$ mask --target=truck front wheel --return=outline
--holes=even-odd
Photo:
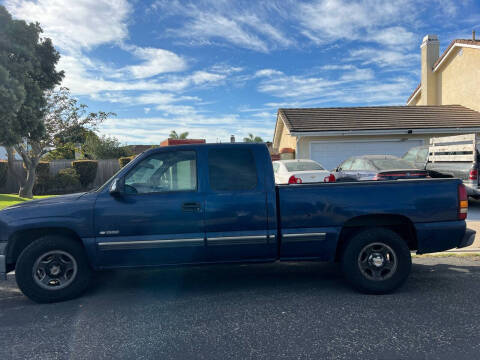
[[[354,288],[362,292],[372,294],[383,294],[392,292],[401,286],[406,280],[411,270],[411,258],[410,251],[404,239],[394,231],[384,228],[372,228],[363,231],[353,236],[348,242],[342,254],[342,268],[344,275]]]
[[[44,303],[62,301],[77,297],[85,291],[89,284],[92,271],[88,262],[83,246],[77,241],[61,236],[45,236],[34,241],[22,251],[17,261],[15,269],[16,280],[19,287],[24,294],[35,302]]]

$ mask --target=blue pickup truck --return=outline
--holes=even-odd
[[[204,144],[157,148],[144,152],[122,169],[100,188],[90,192],[33,201],[0,210],[0,275],[5,279],[7,273],[14,270],[18,286],[26,296],[37,302],[54,302],[73,298],[80,295],[87,287],[94,271],[111,268],[286,261],[338,261],[347,280],[359,291],[378,294],[394,291],[407,279],[411,269],[411,250],[421,254],[468,246],[474,241],[475,232],[467,229],[465,221],[468,205],[464,186],[459,179],[432,179],[291,185],[275,186],[271,158],[264,144]]]

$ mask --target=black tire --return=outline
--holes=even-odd
[[[384,228],[373,228],[364,230],[350,238],[344,249],[341,259],[342,270],[345,277],[352,286],[361,292],[369,294],[384,294],[392,292],[398,288],[405,282],[409,275],[411,270],[411,254],[406,242],[402,237],[392,230]]]
[[[22,251],[17,261],[15,270],[16,280],[19,287],[23,293],[32,300],[39,303],[46,303],[63,301],[75,298],[82,294],[87,288],[91,280],[92,270],[90,266],[83,247],[79,241],[62,236],[52,235],[42,237],[34,241]],[[55,280],[51,280],[54,285],[48,284],[41,285],[37,274],[34,274],[34,268],[37,268],[37,260],[46,258],[41,257],[50,253],[53,255],[46,255],[56,260],[55,254],[60,254],[60,258],[64,256],[68,263],[72,265],[72,269],[69,269],[69,279],[65,274],[61,277],[66,279],[62,285],[63,287],[55,286]],[[62,271],[61,266],[64,264],[61,259],[56,262],[62,265],[56,267],[56,271]],[[54,265],[51,259],[45,267]],[[46,262],[39,262],[43,264]]]

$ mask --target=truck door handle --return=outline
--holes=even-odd
[[[196,202],[187,202],[182,204],[182,210],[186,212],[193,212],[200,211],[201,208],[201,204]]]

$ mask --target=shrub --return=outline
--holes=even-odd
[[[79,177],[75,169],[71,168],[66,168],[60,170],[51,181],[51,185],[50,189],[52,193],[71,193],[77,191],[81,189],[81,183]]]
[[[2,188],[5,184],[7,179],[8,167],[8,162],[4,160],[3,160],[1,161],[0,162],[0,188]]]
[[[72,166],[76,171],[79,177],[80,182],[83,187],[86,187],[92,183],[95,179],[97,171],[98,166],[98,162],[95,160],[79,160],[72,162]]]
[[[33,192],[36,195],[42,195],[47,193],[50,185],[50,166],[49,162],[42,161],[37,165],[36,172],[36,177],[34,185]]]
[[[128,157],[121,157],[118,159],[120,168],[122,168],[130,162],[134,157],[132,156]]]

